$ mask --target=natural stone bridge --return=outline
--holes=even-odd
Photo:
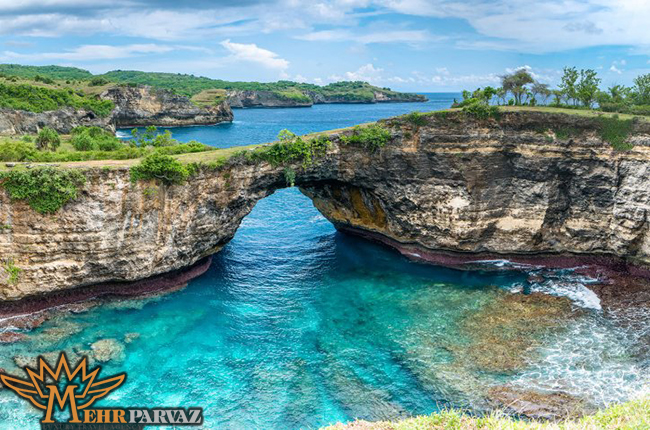
[[[556,257],[582,255],[607,257],[644,267],[650,264],[650,237],[647,220],[650,201],[650,123],[638,122],[629,138],[635,145],[632,150],[616,152],[598,136],[599,121],[582,116],[528,112],[505,112],[499,120],[474,120],[459,112],[427,116],[425,125],[416,126],[401,118],[385,121],[393,136],[390,142],[377,152],[340,143],[334,134],[332,148],[306,170],[295,164],[296,183],[337,228],[378,239],[415,258],[448,264],[498,255],[525,260],[536,254]],[[87,182],[80,197],[49,217],[35,213],[22,201],[11,201],[0,189],[0,224],[12,226],[0,230],[0,255],[21,269],[18,282],[12,283],[0,268],[0,299],[7,301],[99,284],[112,291],[126,292],[135,285],[123,281],[138,281],[175,271],[181,280],[192,275],[184,270],[221,249],[234,235],[241,221],[260,199],[287,185],[283,167],[264,163],[232,163],[218,170],[203,170],[184,185],[165,186],[151,182],[130,183],[128,168],[89,169]],[[573,137],[560,138],[553,131],[569,129]]]

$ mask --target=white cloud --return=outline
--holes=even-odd
[[[609,69],[612,72],[616,73],[620,75],[624,72],[623,66],[626,66],[627,62],[624,58],[623,60],[614,61]]]
[[[355,81],[366,81],[371,83],[376,82],[383,80],[381,76],[384,69],[380,68],[376,68],[373,64],[369,63],[352,72],[346,72],[344,76],[346,80]]]
[[[427,30],[400,30],[378,31],[368,32],[360,34],[344,29],[337,29],[333,30],[326,30],[313,32],[298,36],[296,37],[301,40],[326,42],[339,41],[350,41],[362,44],[389,43],[418,43],[436,40],[440,40],[440,37],[433,37]]]
[[[31,60],[52,59],[56,60],[79,61],[85,60],[89,61],[96,60],[106,60],[133,57],[139,55],[165,53],[175,50],[173,46],[168,46],[152,44],[133,44],[122,46],[98,45],[84,45],[74,49],[62,52],[48,52],[33,54],[22,54],[10,51],[6,51],[2,54],[7,58]]]
[[[266,68],[284,71],[289,67],[289,61],[279,57],[276,53],[259,47],[255,44],[248,44],[234,43],[228,39],[221,42],[220,44],[230,52],[233,59],[240,61],[255,63],[260,65]]]
[[[550,52],[601,45],[629,45],[646,49],[650,46],[650,34],[647,30],[647,23],[650,16],[650,2],[642,0],[549,0],[534,3],[518,0],[496,0],[492,1],[476,0],[385,0],[381,2],[389,9],[401,13],[421,16],[463,18],[481,34],[497,40],[467,40],[463,42],[464,46],[480,49],[488,44],[494,49],[512,50],[530,52]]]

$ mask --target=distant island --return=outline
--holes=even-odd
[[[377,87],[361,81],[348,81],[332,83],[324,86],[288,81],[281,81],[269,83],[253,82],[233,82],[185,74],[115,70],[98,76],[80,68],[56,66],[30,66],[14,64],[0,64],[0,83],[4,79],[28,80],[64,88],[72,88],[75,92],[87,95],[97,95],[114,85],[127,85],[131,86],[144,85],[172,91],[176,94],[188,97],[196,105],[200,107],[220,105],[225,100],[232,108],[253,107],[308,107],[314,104],[347,103],[424,102],[427,98],[418,94],[397,92],[390,89]],[[0,107],[10,107],[3,104],[0,98]]]

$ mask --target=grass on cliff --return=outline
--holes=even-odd
[[[60,136],[61,145],[50,149],[54,150],[38,149],[34,136],[10,137],[0,138],[0,162],[24,162],[53,163],[76,162],[96,160],[125,160],[142,158],[154,152],[166,155],[174,155],[199,152],[204,153],[217,149],[194,141],[183,144],[173,139],[170,133],[159,133],[154,130],[147,136],[138,135],[136,139],[129,141],[120,140],[95,127],[76,127],[69,136]]]
[[[496,412],[484,417],[473,417],[458,410],[448,410],[427,416],[420,416],[399,421],[388,421],[376,422],[358,421],[348,424],[339,424],[325,428],[329,430],[455,430],[599,430],[633,430],[650,429],[650,396],[620,404],[613,405],[596,413],[577,420],[567,420],[555,423],[549,422],[516,420],[500,412]]]
[[[109,116],[114,107],[113,102],[108,100],[100,100],[75,91],[70,88],[64,89],[56,89],[37,86],[29,84],[20,84],[4,83],[0,82],[0,108],[6,108],[40,113],[41,112],[56,110],[62,108],[69,107],[77,109],[85,109],[94,112],[97,116],[104,117]]]
[[[78,195],[80,188],[86,181],[85,175],[78,170],[70,169],[58,169],[48,166],[25,170],[14,170],[7,172],[0,172],[0,184],[7,192],[12,199],[26,201],[32,209],[42,214],[51,214],[57,211],[69,201],[75,199]]]

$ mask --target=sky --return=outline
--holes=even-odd
[[[363,80],[379,86],[408,91],[454,91],[498,84],[500,75],[525,66],[540,81],[554,85],[558,83],[564,66],[595,69],[602,79],[604,88],[616,84],[630,85],[637,75],[650,72],[650,0],[312,0],[216,0],[171,1],[107,0],[0,0],[0,62],[39,65],[53,64],[79,67],[98,73],[118,69],[186,73],[228,80],[274,81],[282,79],[321,84],[342,80]]]

